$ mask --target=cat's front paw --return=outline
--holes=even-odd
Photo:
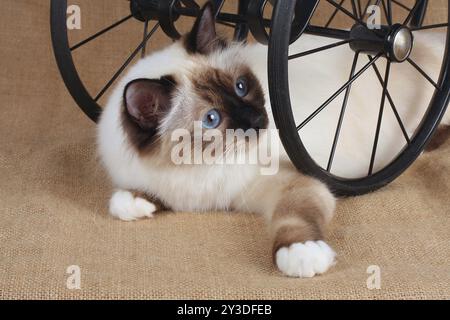
[[[151,218],[156,210],[156,206],[152,203],[140,197],[135,197],[130,191],[119,190],[114,193],[110,201],[109,208],[111,215],[122,220],[127,221],[131,221],[136,220],[142,218]]]
[[[276,263],[279,270],[288,276],[293,277],[310,278],[316,276],[314,275],[325,273],[331,266],[335,264],[335,253],[324,241],[308,241],[304,243],[295,243],[288,247],[280,248],[276,253]]]

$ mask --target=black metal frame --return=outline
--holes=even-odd
[[[321,168],[309,154],[302,141],[297,131],[302,128],[330,102],[341,93],[346,91],[337,130],[338,134],[347,98],[348,89],[356,78],[368,68],[373,67],[383,87],[383,93],[374,144],[374,150],[376,149],[384,106],[387,99],[391,103],[395,114],[399,120],[387,88],[391,62],[388,58],[384,79],[374,63],[384,54],[379,52],[375,57],[368,55],[369,61],[359,72],[355,74],[355,67],[359,54],[355,51],[355,58],[353,63],[349,81],[342,87],[325,103],[301,124],[297,125],[293,116],[289,88],[289,58],[298,57],[347,43],[344,41],[337,42],[334,46],[324,47],[295,55],[289,56],[289,34],[290,30],[289,15],[293,12],[295,4],[289,0],[279,0],[273,16],[272,27],[272,32],[278,35],[270,39],[268,60],[269,68],[269,86],[271,103],[275,121],[280,132],[280,136],[284,146],[291,160],[298,169],[308,175],[312,175],[328,184],[336,195],[343,196],[351,196],[363,194],[373,191],[391,182],[407,169],[421,153],[437,128],[447,108],[450,98],[450,54],[449,50],[450,38],[450,31],[447,30],[446,47],[440,76],[436,83],[429,78],[423,70],[410,59],[407,61],[422,74],[436,89],[427,112],[413,137],[408,137],[402,125],[402,130],[408,144],[399,155],[389,164],[378,172],[373,172],[374,158],[374,151],[370,161],[369,175],[365,177],[356,179],[347,179],[333,175],[330,171],[330,161],[327,168]],[[415,7],[418,11],[416,15],[409,15],[404,24],[409,24],[412,30],[422,30],[430,28],[431,26],[421,26],[426,9],[423,5],[427,0],[417,0]],[[306,4],[313,3],[317,0],[296,0]],[[432,25],[433,28],[448,27],[448,24]],[[335,139],[330,157],[331,162],[334,155]],[[450,4],[447,14],[450,18]],[[337,39],[343,39],[338,34]]]

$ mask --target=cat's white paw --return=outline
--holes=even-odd
[[[304,243],[295,243],[288,247],[284,247],[278,250],[276,254],[276,263],[279,270],[288,276],[293,277],[310,278],[316,276],[314,275],[325,273],[331,266],[335,264],[335,253],[324,241],[308,241]]]
[[[120,190],[115,192],[110,200],[109,210],[111,215],[125,221],[131,221],[136,220],[142,218],[151,218],[156,210],[156,208],[154,204],[144,199],[139,197],[135,197],[131,192],[127,191]]]

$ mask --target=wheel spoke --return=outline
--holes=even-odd
[[[361,0],[357,0],[358,15],[360,19],[361,18],[363,14],[362,13],[362,9]]]
[[[392,17],[392,10],[391,1],[389,0],[387,0],[387,5],[385,1],[386,0],[383,0],[382,3],[386,18],[389,26],[392,26],[393,22]]]
[[[391,0],[392,2],[393,3],[404,9],[408,11],[411,11],[412,9],[400,2],[396,0]]]
[[[300,130],[313,119],[331,103],[337,97],[345,90],[357,79],[373,64],[382,56],[382,53],[377,54],[372,61],[368,63],[360,70],[348,81],[338,90],[326,101],[301,123],[297,128],[298,132]]]
[[[375,160],[378,146],[379,138],[382,122],[384,110],[385,102],[386,98],[390,72],[391,62],[388,60],[387,62],[385,75],[384,80],[383,90],[382,97],[380,105],[380,109],[378,119],[376,131],[374,140],[372,153],[370,163],[368,176],[372,175],[374,167]]]
[[[134,16],[130,14],[130,15],[122,19],[103,29],[91,36],[73,46],[69,49],[72,51],[95,39],[100,36],[109,31],[120,25],[128,20]]]
[[[330,155],[327,167],[327,171],[330,172],[331,170],[335,154],[335,153],[339,138],[346,109],[351,88],[351,85],[349,85],[346,90],[341,110],[335,134],[331,152],[330,151]],[[354,76],[358,60],[359,54],[360,53],[355,53],[353,61],[349,78],[350,79]]]
[[[408,58],[407,61],[423,76],[438,90],[440,90],[440,88],[426,72],[420,67],[410,58]]]
[[[216,22],[219,24],[232,28],[234,28],[237,26],[234,24],[223,21],[217,20]]]
[[[159,27],[159,23],[157,23],[140,44],[131,54],[124,63],[116,72],[113,76],[103,88],[97,95],[94,100],[98,101],[110,87],[131,62],[134,58],[142,49],[150,38],[156,32]]]
[[[367,5],[363,14],[362,20],[364,21],[366,18],[368,14],[368,12],[367,12],[369,8],[369,7],[372,3],[372,1],[370,0]],[[374,4],[375,6],[379,7],[379,6],[381,2],[381,0],[376,0]]]
[[[353,40],[346,40],[342,41],[336,42],[335,43],[317,48],[299,53],[298,54],[290,55],[288,58],[288,60],[292,60],[297,58],[306,56],[312,54],[327,50],[340,46],[344,45],[351,42]]]
[[[416,10],[420,7],[421,1],[417,0],[414,6],[410,11],[407,17],[403,23],[404,26],[407,26],[413,17],[416,12]]]
[[[143,38],[144,44],[141,51],[141,58],[144,58],[146,54],[146,50],[147,44],[146,38],[148,33],[148,24],[149,22],[147,18],[144,24],[144,33]]]
[[[372,0],[368,0],[363,12],[362,13],[361,18],[363,21],[366,17],[369,6],[372,4]]]
[[[444,28],[449,27],[449,23],[443,23],[441,24],[437,24],[425,26],[418,27],[416,28],[412,28],[411,31],[418,31],[432,29],[440,28]]]
[[[327,28],[329,27],[332,22],[339,11],[338,7],[337,9],[336,7],[333,13],[327,22],[324,27]],[[342,6],[345,1],[346,0],[341,0],[339,4],[339,6]]]
[[[356,0],[351,0],[352,9],[353,13],[356,17],[360,18],[360,17],[357,5]]]
[[[387,8],[388,16],[388,20],[390,23],[391,26],[393,23],[393,13],[392,4],[391,0],[387,0]]]
[[[340,11],[344,13],[346,15],[351,18],[355,21],[362,25],[364,25],[364,22],[346,9],[337,3],[332,0],[325,0]]]
[[[386,91],[387,98],[397,120],[404,136],[406,141],[407,141],[408,145],[412,142],[411,141],[409,137],[405,127],[402,121],[397,109],[389,92],[389,90]],[[381,85],[384,89],[384,82],[376,64],[372,64],[374,65],[372,66]],[[372,61],[373,57],[369,56],[368,55],[369,61]]]

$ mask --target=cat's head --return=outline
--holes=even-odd
[[[136,79],[126,85],[123,95],[123,127],[134,148],[141,154],[167,154],[173,145],[170,139],[173,132],[178,129],[186,129],[194,135],[195,124],[201,123],[203,132],[213,130],[225,133],[230,129],[244,131],[265,129],[268,125],[268,116],[265,109],[265,99],[263,90],[259,81],[243,57],[245,45],[226,41],[217,35],[215,25],[215,12],[212,3],[207,3],[203,8],[191,31],[175,44],[180,47],[184,67],[171,74],[165,74],[156,79]],[[204,143],[203,148],[209,144]]]

